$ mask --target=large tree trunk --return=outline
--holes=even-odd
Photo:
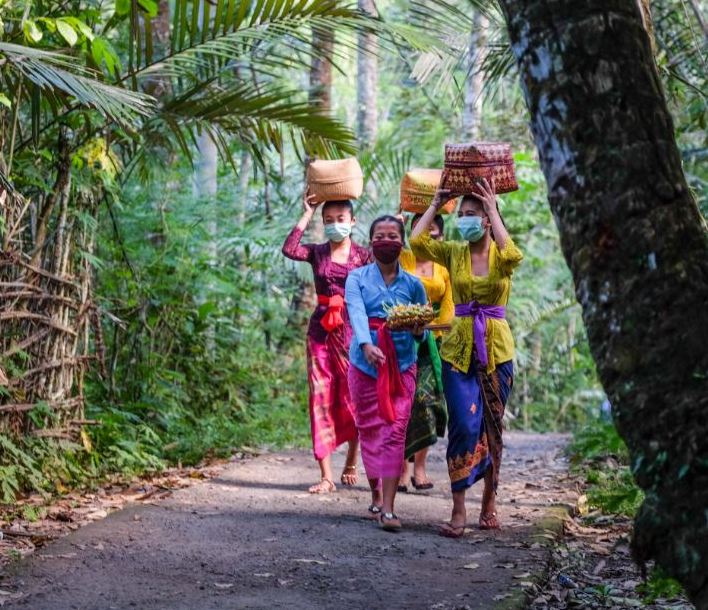
[[[376,36],[371,33],[359,33],[357,92],[357,135],[362,149],[369,149],[374,146],[377,135],[377,100],[378,80],[377,43]],[[377,10],[373,0],[358,0],[358,8],[369,15],[376,16]]]
[[[687,187],[669,113],[637,3],[624,0],[502,0],[510,36],[531,118],[531,126],[548,186],[550,204],[561,235],[562,249],[572,272],[591,347],[601,380],[612,402],[616,422],[629,447],[637,480],[647,497],[637,517],[633,545],[638,560],[653,558],[684,584],[698,608],[708,608],[708,528],[705,521],[708,502],[708,382],[708,241],[701,215]]]
[[[471,67],[471,72],[466,82],[464,105],[462,119],[462,139],[472,141],[479,140],[481,136],[481,129],[483,100],[482,93],[484,81],[484,72],[482,68],[487,47],[487,32],[489,23],[488,18],[478,12],[474,18],[469,50]]]

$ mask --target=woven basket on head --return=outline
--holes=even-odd
[[[472,193],[477,191],[477,185],[483,177],[490,181],[494,180],[496,193],[504,193],[514,191],[519,188],[515,175],[513,158],[510,144],[495,142],[476,142],[461,144],[445,144],[445,161],[441,181],[441,185],[455,193],[463,195]]]
[[[316,200],[321,202],[338,200],[355,199],[359,198],[363,191],[363,173],[356,157],[338,160],[316,160],[310,163],[307,169],[307,182],[310,194],[315,196]]]
[[[401,182],[400,189],[400,201],[401,209],[407,212],[416,213],[424,213],[430,205],[441,179],[442,170],[438,169],[424,169],[416,168],[408,171],[404,176]],[[456,206],[456,199],[451,199],[442,206],[439,212],[448,214],[453,212]]]

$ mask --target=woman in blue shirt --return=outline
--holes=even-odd
[[[360,439],[362,458],[372,492],[372,503],[368,511],[379,520],[383,529],[390,531],[401,530],[401,523],[394,511],[394,502],[403,464],[406,433],[415,391],[417,344],[429,332],[419,327],[410,331],[391,331],[385,326],[386,308],[398,304],[427,304],[427,296],[421,280],[401,268],[398,260],[404,241],[404,227],[400,220],[392,216],[381,216],[373,222],[370,229],[371,246],[375,262],[351,271],[345,283],[345,299],[353,332],[350,349],[349,389],[354,407],[354,416]]]

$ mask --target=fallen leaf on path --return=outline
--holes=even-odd
[[[492,567],[499,568],[512,569],[516,567],[516,563],[497,563],[499,564],[494,564],[494,566]]]
[[[264,578],[271,577],[274,575],[271,573],[266,572],[264,573],[254,573],[254,576]]]
[[[214,585],[216,588],[223,589],[227,589],[232,587],[235,585],[232,583],[214,583]]]
[[[322,565],[326,565],[327,562],[318,559],[314,559],[298,558],[299,559],[295,559],[292,561],[303,563],[315,564]]]
[[[525,579],[530,577],[532,573],[528,572],[524,572],[524,573],[514,575],[513,578],[516,579]]]
[[[479,568],[479,564],[477,563],[471,563],[463,566],[464,569],[475,569]]]

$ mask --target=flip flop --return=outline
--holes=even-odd
[[[490,512],[486,513],[481,513],[479,519],[479,524],[480,530],[496,530],[501,529],[501,525],[497,517],[496,512]],[[494,522],[490,526],[489,522]]]
[[[380,515],[382,511],[382,507],[374,504],[370,504],[367,510],[369,514],[367,518],[371,519],[378,520]]]
[[[430,481],[428,481],[424,483],[420,483],[420,484],[417,482],[415,477],[411,477],[411,482],[412,484],[416,490],[428,490],[433,488],[434,484]]]
[[[467,525],[457,526],[453,526],[448,523],[442,525],[439,531],[439,535],[447,538],[451,538],[455,539],[463,537]]]
[[[379,516],[379,521],[381,529],[388,532],[400,532],[402,528],[402,525],[398,517],[395,513],[386,513],[382,512]]]
[[[398,492],[403,493],[407,493],[408,491],[408,486],[406,485],[398,485],[397,490]]]

